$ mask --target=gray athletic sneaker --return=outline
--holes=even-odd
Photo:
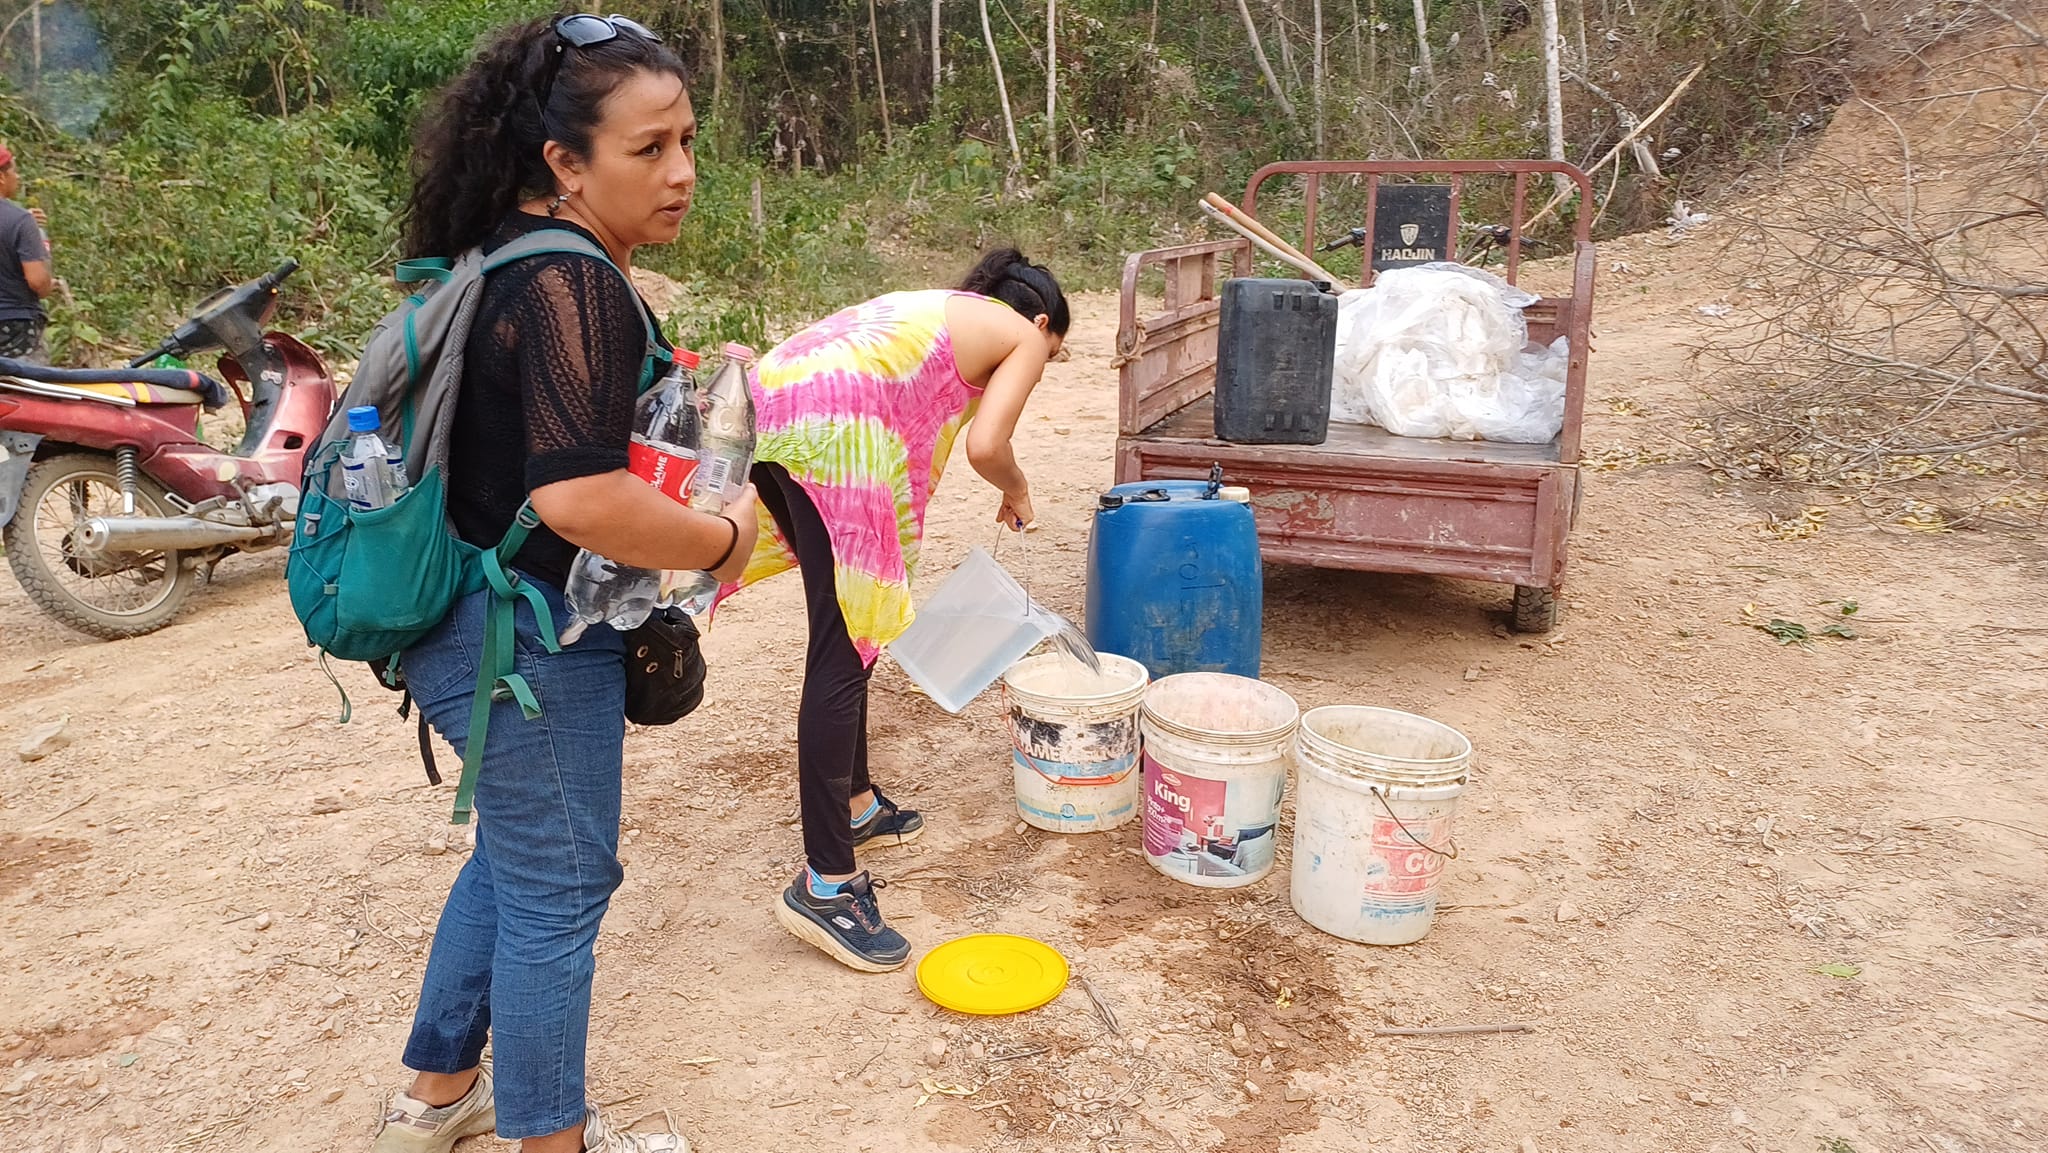
[[[583,1143],[586,1153],[689,1153],[689,1142],[678,1133],[643,1134],[614,1129],[594,1101],[588,1104],[584,1130]]]
[[[789,932],[857,971],[880,973],[901,968],[909,958],[910,946],[906,939],[883,921],[874,892],[885,885],[864,872],[838,885],[833,896],[819,897],[810,890],[808,868],[801,868],[795,880],[786,888],[774,911],[778,920]]]
[[[460,1139],[492,1132],[496,1128],[491,1068],[485,1063],[469,1093],[450,1105],[435,1107],[404,1093],[394,1094],[371,1147],[372,1153],[448,1153]]]
[[[878,846],[900,846],[916,840],[923,832],[924,822],[920,812],[912,810],[902,810],[894,804],[875,786],[873,811],[865,820],[853,823],[853,838],[856,849],[871,844]]]

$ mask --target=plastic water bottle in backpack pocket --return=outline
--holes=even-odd
[[[287,566],[288,591],[311,642],[341,659],[366,661],[390,656],[412,645],[442,619],[457,598],[477,585],[469,556],[477,551],[446,531],[444,482],[439,468],[430,468],[417,485],[407,487],[402,456],[403,433],[395,432],[389,445],[380,435],[376,409],[364,407],[349,412],[352,436],[317,456],[307,470],[295,543]]]

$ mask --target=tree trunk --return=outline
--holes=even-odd
[[[1322,0],[1312,0],[1312,96],[1314,123],[1314,143],[1317,160],[1326,156],[1325,89],[1325,46],[1322,13]]]
[[[1300,88],[1302,81],[1299,65],[1292,48],[1291,41],[1287,33],[1287,22],[1279,0],[1269,0],[1276,22],[1275,35],[1280,47],[1281,65],[1296,89]]]
[[[931,0],[931,92],[933,107],[937,106],[940,91],[942,72],[942,62],[941,39],[942,35],[941,16],[941,0]]]
[[[1048,176],[1057,169],[1059,156],[1056,111],[1056,95],[1058,75],[1057,58],[1057,0],[1047,0],[1046,29],[1046,124],[1048,159]]]
[[[1263,48],[1260,37],[1247,5],[1247,0],[1236,0],[1236,4],[1248,35],[1255,59],[1260,71],[1286,118],[1291,121],[1298,121],[1296,109],[1284,92],[1274,72]]]
[[[1473,0],[1478,16],[1478,34],[1483,45],[1485,65],[1489,71],[1495,67],[1495,61],[1492,41],[1493,31],[1483,0]]]
[[[726,49],[722,11],[724,0],[710,0],[710,25],[712,77],[712,92],[711,109],[714,116],[722,116],[726,110],[723,105]]]
[[[870,38],[876,75],[876,85],[884,132],[885,152],[893,152],[893,132],[889,111],[883,60],[879,44],[876,0],[868,0],[870,23]]]
[[[1367,76],[1368,86],[1377,97],[1377,74],[1380,14],[1379,6],[1380,0],[1370,0],[1368,19],[1368,41]]]
[[[1354,56],[1354,78],[1366,76],[1366,69],[1362,25],[1362,21],[1359,10],[1357,0],[1350,0],[1351,15],[1353,20],[1352,33]]]
[[[1413,0],[1422,79],[1426,97],[1434,92],[1436,85],[1432,52],[1429,41],[1427,21],[1426,0]]]
[[[1561,90],[1561,38],[1559,25],[1558,0],[1541,0],[1542,32],[1544,40],[1545,88],[1550,159],[1561,162],[1566,159],[1565,152]],[[1570,180],[1560,172],[1553,178],[1559,194],[1563,194],[1572,186]]]
[[[858,44],[857,26],[848,24],[848,57],[851,100],[849,107],[849,117],[852,127],[851,155],[857,165],[861,158],[862,128],[859,122],[859,106],[862,101],[862,89],[861,72],[864,66]],[[821,140],[818,145],[821,156],[824,145]]]
[[[1011,172],[1013,176],[1022,169],[1022,159],[1010,103],[1008,99],[1000,58],[990,23],[987,0],[979,0],[979,14],[985,41],[990,57],[1004,121],[1011,158]]]
[[[1586,8],[1586,0],[1573,0],[1575,48],[1578,69],[1587,72],[1590,68],[1590,58],[1588,52]]]

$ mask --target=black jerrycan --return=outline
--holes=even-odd
[[[1215,436],[1222,441],[1249,444],[1321,444],[1327,439],[1339,301],[1326,284],[1297,279],[1235,278],[1226,281],[1221,294],[1214,409]]]

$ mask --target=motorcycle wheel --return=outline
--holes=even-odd
[[[10,566],[29,597],[47,613],[76,630],[101,639],[124,639],[156,631],[174,618],[197,583],[197,575],[176,551],[122,553],[93,561],[75,551],[72,535],[91,517],[123,515],[122,493],[114,460],[94,453],[67,453],[37,461],[29,471],[17,513],[1,533]],[[174,512],[163,489],[145,477],[137,480],[136,514],[167,516]]]

